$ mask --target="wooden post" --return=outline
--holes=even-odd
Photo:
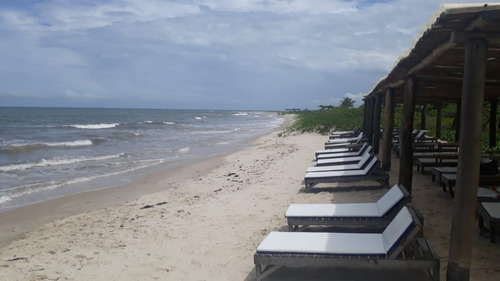
[[[368,99],[366,98],[364,98],[363,118],[363,132],[364,136],[366,136],[368,132],[367,133],[368,113]]]
[[[497,117],[497,100],[493,98],[490,102],[490,107],[489,134],[489,147],[491,148],[496,147],[496,131],[497,125],[496,127]]]
[[[373,132],[372,143],[374,155],[379,153],[380,137],[380,131],[381,115],[382,99],[381,94],[378,93],[375,98],[374,110],[373,121]]]
[[[421,118],[420,129],[422,130],[426,130],[426,105],[422,105],[420,110],[421,112]]]
[[[413,138],[412,134],[417,89],[417,82],[414,78],[410,77],[406,79],[405,87],[404,100],[402,118],[401,116],[400,139],[400,160],[399,183],[404,185],[408,190],[411,195],[412,189],[413,161]]]
[[[442,118],[442,104],[437,104],[436,107],[436,129],[435,127],[436,132],[435,137],[439,139],[441,138],[441,134]]]
[[[472,247],[475,236],[474,230],[478,183],[479,179],[479,167],[481,151],[482,119],[482,113],[484,97],[487,42],[483,39],[469,39],[465,44],[465,61],[462,94],[462,109],[460,137],[460,149],[459,154],[456,187],[456,195],[454,200],[452,226],[450,240],[448,267],[447,268],[447,281],[469,281]]]
[[[392,135],[394,127],[394,88],[388,88],[386,92],[385,105],[385,124],[383,141],[382,158],[382,169],[386,171],[390,171],[391,167],[391,155]]]
[[[367,141],[370,145],[372,144],[373,132],[373,127],[374,105],[374,101],[372,97],[368,98],[367,97],[368,102],[367,117],[367,131],[366,136],[364,136],[367,140]]]
[[[457,106],[456,111],[455,119],[458,120],[457,122],[459,122],[460,119],[461,121],[461,101],[458,101],[456,105]],[[460,136],[460,124],[455,124],[455,142],[459,142]]]

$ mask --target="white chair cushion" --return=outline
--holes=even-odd
[[[387,227],[382,234],[383,238],[385,252],[387,252],[395,245],[398,240],[404,233],[413,222],[413,219],[407,207],[405,205]]]
[[[379,217],[381,216],[375,203],[345,203],[343,204],[291,204],[287,210],[285,216],[288,217],[329,217],[333,218],[338,217]]]
[[[493,198],[498,198],[498,193],[490,189],[482,187],[478,187],[478,190],[477,197],[483,197]]]
[[[366,166],[364,170],[354,170],[340,171],[324,172],[320,172],[306,173],[306,178],[316,178],[331,177],[352,176],[363,176],[367,175],[368,171],[376,164],[377,160],[374,156],[367,166]]]
[[[401,190],[397,185],[394,185],[391,189],[382,196],[376,203],[378,210],[381,215],[384,215],[404,197],[404,193]]]
[[[355,254],[363,254],[382,255],[386,254],[384,250],[384,244],[382,238],[382,234],[374,233],[318,233],[296,232],[271,232],[261,243],[258,247],[256,252],[277,253],[292,253],[315,254],[344,254],[348,255]]]
[[[492,218],[496,219],[500,219],[500,202],[484,202],[482,203],[481,203],[484,208]]]
[[[362,158],[362,156],[354,156],[352,157],[344,157],[328,159],[318,159],[317,162],[318,165],[335,164],[346,162],[359,162]]]
[[[338,165],[326,166],[322,166],[308,167],[307,170],[308,173],[313,172],[324,172],[333,171],[352,170],[359,169],[360,165],[358,164],[350,164],[346,165]]]

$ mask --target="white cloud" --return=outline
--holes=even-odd
[[[360,93],[354,94],[350,93],[346,93],[344,96],[344,97],[348,97],[355,101],[355,106],[359,106],[363,104],[363,100],[364,96],[368,93]]]
[[[189,96],[196,96],[198,101],[214,107],[229,108],[238,100],[250,107],[265,105],[273,108],[286,107],[310,107],[318,104],[337,103],[345,96],[369,91],[375,82],[388,72],[400,54],[410,46],[414,38],[437,8],[440,1],[430,0],[359,1],[325,0],[191,0],[179,1],[141,0],[113,0],[94,2],[48,0],[35,3],[20,1],[8,6],[0,4],[0,52],[2,56],[0,67],[0,82],[5,92],[35,93],[41,96],[64,92],[67,97],[78,98],[130,101],[135,100],[154,101],[153,106],[160,106],[158,101],[165,101],[161,106],[189,106]],[[359,94],[355,94],[353,99],[360,100]],[[261,100],[273,100],[266,103]]]

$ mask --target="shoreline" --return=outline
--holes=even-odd
[[[101,208],[110,207],[116,205],[129,203],[131,201],[138,200],[141,196],[163,191],[169,189],[158,185],[162,181],[175,178],[178,181],[186,181],[189,177],[187,170],[195,170],[207,175],[213,169],[224,162],[224,158],[230,155],[246,148],[262,138],[284,130],[293,122],[293,117],[289,115],[285,115],[283,124],[266,134],[248,140],[244,146],[236,150],[197,160],[183,164],[178,165],[173,168],[154,172],[136,180],[126,184],[85,191],[78,193],[66,195],[41,202],[37,202],[0,212],[0,221],[2,226],[0,229],[0,249],[6,246],[13,241],[24,238],[24,234],[33,230],[41,225],[55,220]],[[185,176],[181,178],[175,177],[179,174]]]
[[[270,134],[260,137],[244,148],[233,153],[177,169],[170,174],[161,173],[136,184],[157,187],[162,191],[140,196],[136,199],[127,200],[121,195],[117,198],[117,193],[100,198],[111,206],[90,209],[75,215],[62,214],[60,218],[44,223],[35,221],[36,226],[21,238],[13,241],[0,251],[0,272],[6,280],[230,280],[255,281],[253,256],[258,245],[270,231],[288,231],[284,214],[290,203],[324,203],[375,202],[387,191],[371,182],[350,184],[319,184],[317,192],[305,193],[303,179],[307,166],[314,166],[314,151],[322,148],[326,137],[318,134],[291,134],[280,138],[278,129]],[[445,280],[453,200],[435,182],[431,182],[430,176],[414,172],[413,204],[421,211],[425,219],[424,232],[441,259],[441,280]],[[295,269],[283,268],[274,273],[268,280],[364,280],[368,278],[380,280],[422,280],[422,275],[412,270],[380,271],[322,268],[318,269],[305,268]],[[500,273],[500,244],[491,244],[487,238],[478,235],[474,245],[470,281],[497,280]],[[390,185],[397,183],[399,159],[393,156]],[[60,208],[77,208],[73,202],[61,202]],[[82,201],[83,208],[98,203]],[[124,200],[120,204],[113,200]]]

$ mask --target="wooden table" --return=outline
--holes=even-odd
[[[481,230],[485,230],[484,222],[485,223],[489,224],[490,238],[490,243],[496,243],[496,233],[500,226],[500,202],[483,202],[478,205],[478,210],[479,226]]]

